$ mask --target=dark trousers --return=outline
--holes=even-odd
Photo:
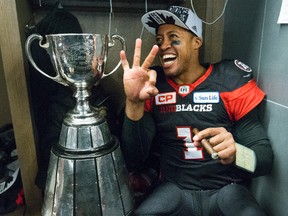
[[[157,187],[140,205],[135,212],[135,215],[140,216],[264,216],[266,215],[260,207],[250,192],[244,186],[237,184],[231,184],[216,190],[187,190],[181,189],[174,184],[166,182]]]

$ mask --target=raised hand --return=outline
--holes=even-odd
[[[148,69],[152,63],[158,51],[158,46],[154,45],[146,58],[141,66],[140,65],[142,39],[137,39],[135,43],[135,47],[132,67],[130,68],[129,64],[127,60],[125,51],[120,51],[120,56],[124,73],[123,80],[124,88],[126,96],[126,100],[130,103],[139,104],[143,104],[145,100],[149,99],[149,98],[158,94],[158,90],[155,86],[156,80],[156,71]]]

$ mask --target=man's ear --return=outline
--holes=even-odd
[[[193,38],[193,45],[195,49],[199,49],[202,45],[202,43],[203,43],[201,38],[196,36]]]

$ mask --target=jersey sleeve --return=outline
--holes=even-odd
[[[258,109],[259,105],[253,109],[247,114],[242,118],[234,124],[232,132],[234,137],[235,141],[251,149],[255,152],[257,164],[256,162],[256,169],[254,173],[253,172],[253,177],[262,176],[267,174],[271,171],[273,163],[273,151],[267,134],[259,119],[258,115],[259,111]],[[251,174],[245,171],[239,170],[238,174],[244,175]]]
[[[138,121],[132,121],[125,115],[124,119],[122,132],[121,139],[121,147],[126,163],[128,171],[134,171],[140,168],[145,162],[149,155],[152,142],[155,135],[156,130],[154,121],[149,113],[145,112],[143,117]]]
[[[237,121],[247,114],[249,112],[259,104],[263,99],[265,95],[265,94],[257,85],[254,79],[252,79],[247,83],[239,88],[236,89],[230,92],[221,92],[220,95],[223,101],[225,107],[231,120],[233,121]]]

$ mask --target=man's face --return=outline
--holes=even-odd
[[[156,43],[159,47],[159,55],[160,61],[162,65],[166,76],[173,77],[177,77],[182,75],[188,72],[191,65],[195,59],[199,55],[195,56],[195,50],[193,46],[193,38],[195,37],[192,33],[185,29],[175,25],[167,24],[160,25],[156,36]],[[198,49],[197,52],[198,55]]]

